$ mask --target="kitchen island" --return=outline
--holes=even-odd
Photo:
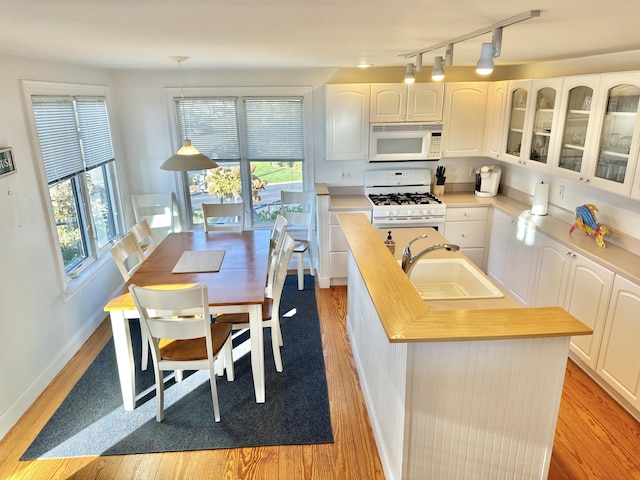
[[[548,470],[566,365],[570,336],[591,334],[591,330],[559,307],[523,309],[510,299],[438,301],[425,303],[382,241],[381,235],[362,214],[339,214],[338,219],[349,244],[347,327],[372,426],[386,477],[390,479],[438,479],[495,478],[542,479]],[[445,240],[433,229],[403,229],[401,235],[406,237],[426,231],[428,237],[414,251]],[[405,239],[396,237],[396,255],[400,255]],[[428,256],[461,255],[444,251],[433,251]]]

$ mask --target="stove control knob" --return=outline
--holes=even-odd
[[[397,210],[389,210],[389,212],[388,212],[390,216],[397,216],[398,214]]]
[[[435,215],[436,212],[435,209],[431,209],[427,212],[431,215]]]

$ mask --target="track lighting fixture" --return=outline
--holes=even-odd
[[[432,46],[401,55],[407,58],[411,58],[416,57],[416,63],[421,62],[423,54],[432,51],[446,48],[444,58],[440,56],[434,58],[434,69],[431,76],[434,80],[444,74],[442,67],[443,59],[444,61],[444,66],[451,66],[453,62],[453,45],[485,34],[493,32],[493,36],[492,43],[483,43],[481,57],[476,66],[476,71],[480,74],[486,75],[492,72],[493,68],[493,58],[500,56],[502,36],[502,32],[503,28],[532,18],[540,16],[540,10],[532,10],[506,19],[489,26]],[[407,81],[408,67],[412,64],[408,64],[405,76],[405,82]]]
[[[496,28],[493,33],[492,43],[482,43],[481,55],[476,65],[476,72],[480,75],[487,75],[492,73],[494,65],[493,58],[498,57],[501,52],[502,32],[502,28]]]
[[[445,75],[445,73],[442,65],[443,59],[441,56],[436,56],[434,59],[434,66],[432,70],[431,76],[432,80],[436,81],[440,81],[444,79]]]
[[[175,171],[191,171],[212,169],[218,167],[217,163],[205,155],[200,153],[195,147],[191,145],[191,141],[187,137],[183,141],[183,145],[175,154],[170,157],[159,167],[164,170]],[[181,77],[181,63],[189,58],[185,56],[171,56],[170,59],[178,63],[179,80],[181,100],[184,101],[184,96]]]
[[[411,63],[410,63],[406,65],[406,70],[404,78],[404,82],[410,84],[415,82],[414,67],[415,66]]]

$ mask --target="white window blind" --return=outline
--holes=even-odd
[[[35,121],[43,159],[47,182],[52,183],[72,176],[83,169],[82,157],[73,104],[69,98],[45,97],[47,98],[33,97],[32,101]]]
[[[111,137],[105,100],[102,98],[42,97],[33,96],[32,101],[35,121],[43,159],[46,177],[49,184],[71,177],[87,169],[114,159]]]
[[[114,156],[106,103],[105,99],[101,98],[76,98],[76,104],[80,138],[86,166],[87,169],[91,168],[109,161],[113,160]]]
[[[238,161],[240,157],[240,151],[236,102],[236,98],[188,98],[175,100],[181,137],[190,139],[193,145],[202,153],[216,160],[231,161]]]
[[[304,154],[303,110],[301,98],[246,98],[244,102],[247,157],[249,161],[304,161]]]

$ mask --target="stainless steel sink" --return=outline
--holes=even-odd
[[[491,280],[474,267],[469,261],[463,258],[424,258],[417,261],[409,278],[424,300],[480,299],[485,298],[501,298],[505,295],[493,284]]]

